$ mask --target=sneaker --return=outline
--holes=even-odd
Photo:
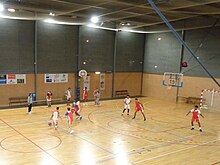
[[[81,115],[80,120],[82,120],[82,116]]]
[[[191,130],[194,130],[194,128],[191,128]]]
[[[135,119],[135,117],[131,118],[134,119]]]
[[[198,130],[201,132],[202,132],[202,129]]]
[[[123,113],[120,115],[123,116]]]
[[[129,115],[129,114],[130,113],[126,114]]]
[[[146,121],[146,118],[143,120]]]
[[[70,133],[71,134],[75,131],[73,130],[71,130]]]

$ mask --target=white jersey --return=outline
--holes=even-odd
[[[126,97],[124,100],[124,109],[130,109],[130,107],[131,99]]]
[[[124,101],[125,104],[127,105],[131,103],[131,99],[129,98],[125,98]]]
[[[58,120],[59,115],[59,111],[55,110],[53,113],[53,120],[56,121]]]
[[[71,98],[71,92],[72,91],[68,90],[67,89],[66,94],[67,99]]]

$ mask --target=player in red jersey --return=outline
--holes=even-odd
[[[191,122],[192,127],[191,130],[194,130],[194,124],[193,124],[195,120],[197,123],[198,123],[200,132],[202,132],[200,120],[199,116],[202,116],[203,118],[205,117],[201,114],[200,110],[199,110],[197,105],[195,105],[195,108],[189,111],[186,115],[186,116],[190,113],[192,113],[192,117]]]
[[[134,117],[131,119],[135,119],[136,115],[137,112],[141,112],[144,118],[144,121],[146,121],[146,118],[144,112],[144,108],[142,104],[142,103],[139,102],[138,98],[136,98],[135,101],[136,106],[136,110],[134,114]]]
[[[68,125],[70,131],[71,129],[70,133],[73,133],[74,132],[71,128],[74,118],[73,117],[73,113],[69,107],[67,109],[67,113],[66,111],[65,116],[67,116],[68,120]]]
[[[87,106],[88,96],[88,90],[86,86],[85,89],[83,91],[83,99],[85,104],[83,104]]]
[[[48,90],[46,98],[48,107],[51,107],[52,93],[53,92],[49,91]]]

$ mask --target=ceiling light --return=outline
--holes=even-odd
[[[44,22],[51,23],[57,23],[54,19],[48,18],[49,19],[45,19]]]
[[[158,40],[161,40],[161,38],[158,38]]]
[[[92,16],[94,17],[91,17],[90,21],[93,23],[97,23],[99,20],[100,19],[96,16]]]
[[[100,72],[95,72],[95,74],[100,74]]]
[[[86,40],[87,44],[89,41],[90,40]]]
[[[154,66],[155,70],[158,66],[156,65]]]
[[[83,64],[85,65],[86,63],[84,60]]]
[[[49,15],[51,16],[55,16],[55,13],[50,12]]]
[[[0,6],[0,12],[4,10],[4,7],[1,3]]]
[[[8,11],[11,12],[15,12],[15,9],[11,8],[9,8]]]

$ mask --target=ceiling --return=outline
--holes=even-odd
[[[135,31],[154,32],[168,31],[169,30],[165,24],[150,5],[147,0],[0,0],[0,1],[4,6],[5,10],[1,13],[1,17],[20,19],[37,20],[45,20],[47,17],[57,21],[68,24],[73,24],[86,25],[90,23],[90,18],[94,15],[99,16],[100,21],[95,25],[104,28],[123,29],[127,29]],[[218,19],[220,15],[220,0],[152,0],[161,11],[176,30],[189,29],[195,29],[207,27],[220,26],[220,22]],[[7,11],[8,8],[13,8],[17,11],[13,12]],[[54,16],[49,16],[50,11],[56,15]]]

